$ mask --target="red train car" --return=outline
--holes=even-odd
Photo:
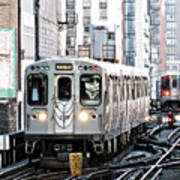
[[[174,72],[170,73],[161,75],[161,106],[162,110],[168,111],[169,110],[175,110],[180,111],[180,73],[173,73]]]

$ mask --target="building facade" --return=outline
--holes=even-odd
[[[136,1],[134,0],[127,0],[126,2],[125,0],[123,5],[124,11],[124,15],[123,13],[124,21],[124,26],[123,30],[124,38],[123,36],[125,46],[124,47],[124,64],[132,66],[135,66],[136,46],[135,39],[136,41],[136,29],[135,22],[136,16],[135,18],[136,11],[135,4],[136,6]]]
[[[148,68],[150,64],[150,26],[149,13],[148,8],[149,10],[148,1],[136,0],[135,9],[135,45],[136,43],[135,50],[136,54],[135,59],[135,67],[142,68]]]
[[[150,93],[151,91],[150,98],[153,99],[159,99],[160,97],[160,77],[161,73],[166,71],[166,62],[165,53],[166,49],[165,48],[166,44],[165,33],[165,21],[164,0],[151,0],[149,1],[150,23],[150,53],[151,51],[150,58]]]
[[[116,53],[115,51],[115,56],[120,62],[122,58],[122,30],[121,32],[122,24],[122,1],[116,0],[112,1],[108,0],[100,0],[96,1],[92,0],[62,0],[61,12],[62,14],[62,22],[67,22],[66,24],[64,23],[64,29],[61,33],[62,39],[61,37],[62,47],[62,56],[78,56],[79,45],[90,45],[92,54],[91,57],[95,59],[101,59],[102,44],[110,45],[106,49],[113,47],[115,45]],[[107,58],[113,57],[112,52],[108,51],[104,56]],[[72,21],[65,21],[69,18]]]
[[[59,44],[58,45],[59,39],[59,34],[58,29],[59,31],[58,19],[60,15],[58,11],[59,8],[60,10],[60,0],[39,0],[39,34],[38,32],[39,40],[39,53],[40,59],[46,58],[48,57],[57,56],[58,52]],[[23,56],[25,60],[30,60],[34,59],[35,49],[35,19],[34,15],[35,7],[34,8],[35,1],[23,0],[22,2],[21,0],[22,18],[21,28],[22,36],[22,44],[21,44]]]
[[[166,41],[166,71],[180,71],[180,52],[178,44],[180,43],[180,37],[178,33],[180,29],[179,17],[180,15],[179,9],[180,7],[180,1],[178,0],[165,0],[165,17]]]
[[[124,19],[124,26],[123,30],[124,38],[123,36],[125,46],[124,51],[124,64],[137,67],[140,68],[148,67],[149,66],[150,46],[149,41],[150,37],[149,32],[149,20],[148,5],[148,1],[132,0],[127,0],[123,2],[124,11],[123,15]]]
[[[14,89],[16,94],[17,89],[17,83],[18,78],[17,73],[18,75],[17,68],[17,64],[18,50],[17,52],[18,46],[18,13],[17,15],[18,9],[18,5],[17,0],[1,0],[0,3],[0,58],[0,69],[1,75],[0,82],[1,80],[0,87],[0,134],[2,134],[17,131],[19,127],[19,125],[17,119],[18,114],[17,107],[18,106],[14,106],[16,103],[16,95],[15,96],[11,96],[10,92],[12,88]],[[14,60],[15,66],[13,66],[12,57],[11,58],[11,53],[15,54],[14,55]],[[14,71],[14,67],[15,69],[15,76],[11,77],[11,72]],[[13,78],[17,79],[12,83],[10,83],[13,79]],[[14,51],[13,53],[12,49],[13,47]],[[11,87],[11,84],[12,84],[13,87]]]

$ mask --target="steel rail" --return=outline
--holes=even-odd
[[[180,141],[180,137],[171,147],[161,158],[157,161],[155,165],[151,166],[151,167],[143,176],[140,180],[144,180],[152,173],[154,169],[158,167],[158,166],[161,162],[163,160],[168,156],[179,143]]]
[[[180,129],[180,127],[177,128],[171,132],[168,136],[168,140],[170,140]]]
[[[154,175],[151,179],[152,180],[156,180],[162,172],[163,170],[161,167]]]
[[[127,171],[126,171],[117,178],[117,180],[121,180],[131,173],[132,172],[135,170],[129,170]]]

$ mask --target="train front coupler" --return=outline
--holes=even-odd
[[[25,153],[29,155],[32,155],[34,152],[37,141],[26,141],[25,144]]]

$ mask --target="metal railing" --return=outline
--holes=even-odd
[[[26,158],[25,151],[24,133],[24,132],[25,131],[20,131],[11,133],[8,134],[0,135],[0,168],[4,168],[5,167],[13,164],[17,162],[25,159]]]

